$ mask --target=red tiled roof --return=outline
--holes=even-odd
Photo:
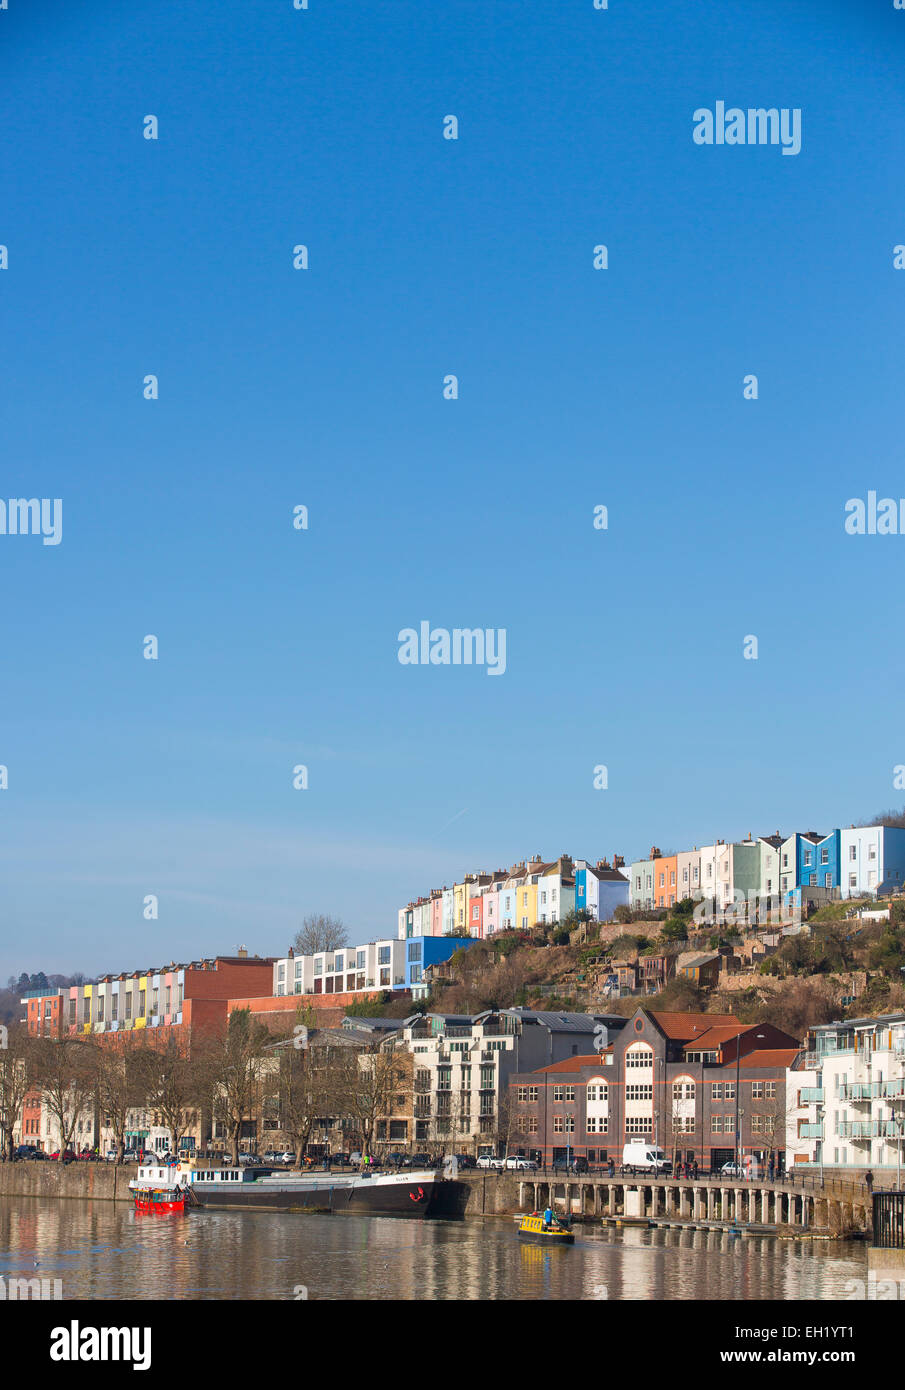
[[[802,1049],[799,1048],[789,1048],[785,1049],[768,1049],[741,1055],[740,1069],[759,1067],[777,1067],[790,1068],[794,1060]]]
[[[701,1014],[674,1012],[658,1012],[651,1010],[650,1016],[667,1036],[676,1041],[696,1039],[712,1029],[719,1027],[728,1027],[738,1029],[751,1025],[741,1025],[735,1015]]]
[[[576,1072],[587,1066],[593,1066],[599,1063],[600,1056],[612,1052],[612,1047],[608,1047],[603,1053],[595,1053],[588,1055],[569,1057],[561,1061],[539,1069],[533,1074],[544,1073]]]
[[[712,1028],[694,1036],[694,1038],[685,1043],[683,1047],[693,1049],[704,1048],[713,1050],[720,1047],[723,1043],[733,1039],[744,1033],[752,1026],[736,1022],[734,1026],[721,1026]]]

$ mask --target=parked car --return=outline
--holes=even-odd
[[[350,1165],[354,1168],[359,1168],[361,1165],[363,1156],[360,1151],[354,1151],[350,1154],[349,1159]]]
[[[429,1153],[419,1152],[411,1155],[411,1166],[421,1168],[434,1166],[434,1161]]]
[[[115,1163],[118,1159],[118,1150],[114,1148],[106,1150],[104,1158],[107,1163]]]
[[[42,1160],[48,1157],[34,1145],[25,1144],[17,1147],[14,1154],[15,1159]]]
[[[349,1166],[350,1162],[350,1154],[343,1152],[339,1152],[331,1155],[331,1164],[335,1166]]]
[[[537,1169],[537,1163],[533,1160],[519,1156],[508,1156],[504,1161],[503,1165],[507,1170],[526,1171],[532,1171]]]
[[[457,1153],[453,1155],[456,1159],[460,1168],[467,1169],[474,1169],[476,1165],[476,1160],[474,1156],[466,1153]]]
[[[411,1160],[410,1156],[404,1153],[395,1151],[386,1155],[386,1163],[391,1166],[398,1167],[411,1166]]]
[[[238,1156],[238,1161],[240,1166],[244,1166],[261,1163],[261,1160],[257,1153],[240,1153]]]
[[[726,1176],[741,1177],[745,1177],[745,1169],[731,1160],[722,1166],[719,1171],[721,1175]]]
[[[481,1156],[476,1161],[476,1168],[481,1169],[502,1171],[504,1164],[503,1158],[491,1156]]]
[[[265,1163],[269,1163],[282,1162],[282,1154],[274,1150],[264,1152],[263,1159]]]

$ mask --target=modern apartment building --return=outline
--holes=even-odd
[[[905,1013],[891,1014],[826,1024],[809,1029],[805,1049],[790,1069],[787,1084],[794,1105],[790,1105],[787,1147],[797,1163],[816,1163],[825,1168],[899,1169],[905,1157]]]
[[[289,955],[272,962],[272,994],[276,997],[292,995],[340,995],[388,990],[407,990],[420,982],[424,967],[448,959],[457,950],[474,943],[466,938],[421,936],[404,938],[386,938],[360,945],[306,955],[297,955],[290,949]]]
[[[514,1071],[527,1070],[586,1051],[596,1039],[606,1045],[625,1026],[624,1018],[602,1014],[554,1013],[515,1008],[467,1016],[433,1014],[406,1020],[390,1045],[411,1050],[413,1061],[415,1143],[448,1143],[478,1151],[503,1152],[510,1141],[512,1129],[508,1083]]]
[[[48,1005],[61,1033],[90,1033],[112,1038],[134,1030],[149,1030],[154,1034],[177,1030],[179,1034],[225,1021],[228,1001],[240,995],[270,993],[274,958],[240,956],[220,957],[157,969],[104,976],[93,982],[36,995],[32,992],[24,997],[27,1024],[31,1032],[47,1031]]]

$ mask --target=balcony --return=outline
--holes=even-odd
[[[821,1121],[820,1123],[805,1123],[800,1126],[800,1138],[807,1138],[824,1139],[824,1126]]]
[[[839,1137],[857,1140],[868,1140],[875,1137],[879,1137],[882,1124],[878,1121],[840,1121],[838,1129]]]
[[[825,1093],[823,1087],[809,1087],[801,1089],[801,1098],[802,1104],[823,1104]]]
[[[839,1098],[854,1102],[864,1102],[879,1098],[882,1093],[882,1083],[876,1081],[865,1083],[849,1083],[841,1085],[839,1091]]]

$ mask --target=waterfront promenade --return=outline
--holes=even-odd
[[[688,1225],[730,1222],[742,1226],[842,1235],[870,1232],[872,1202],[863,1178],[802,1176],[773,1180],[733,1180],[719,1175],[694,1179],[606,1174],[562,1175],[549,1172],[471,1171],[458,1174],[469,1193],[464,1216],[504,1216],[553,1204],[581,1220],[635,1220],[670,1221]],[[120,1202],[132,1200],[128,1184],[137,1171],[135,1166],[88,1162],[71,1164],[18,1162],[0,1164],[0,1195]]]

